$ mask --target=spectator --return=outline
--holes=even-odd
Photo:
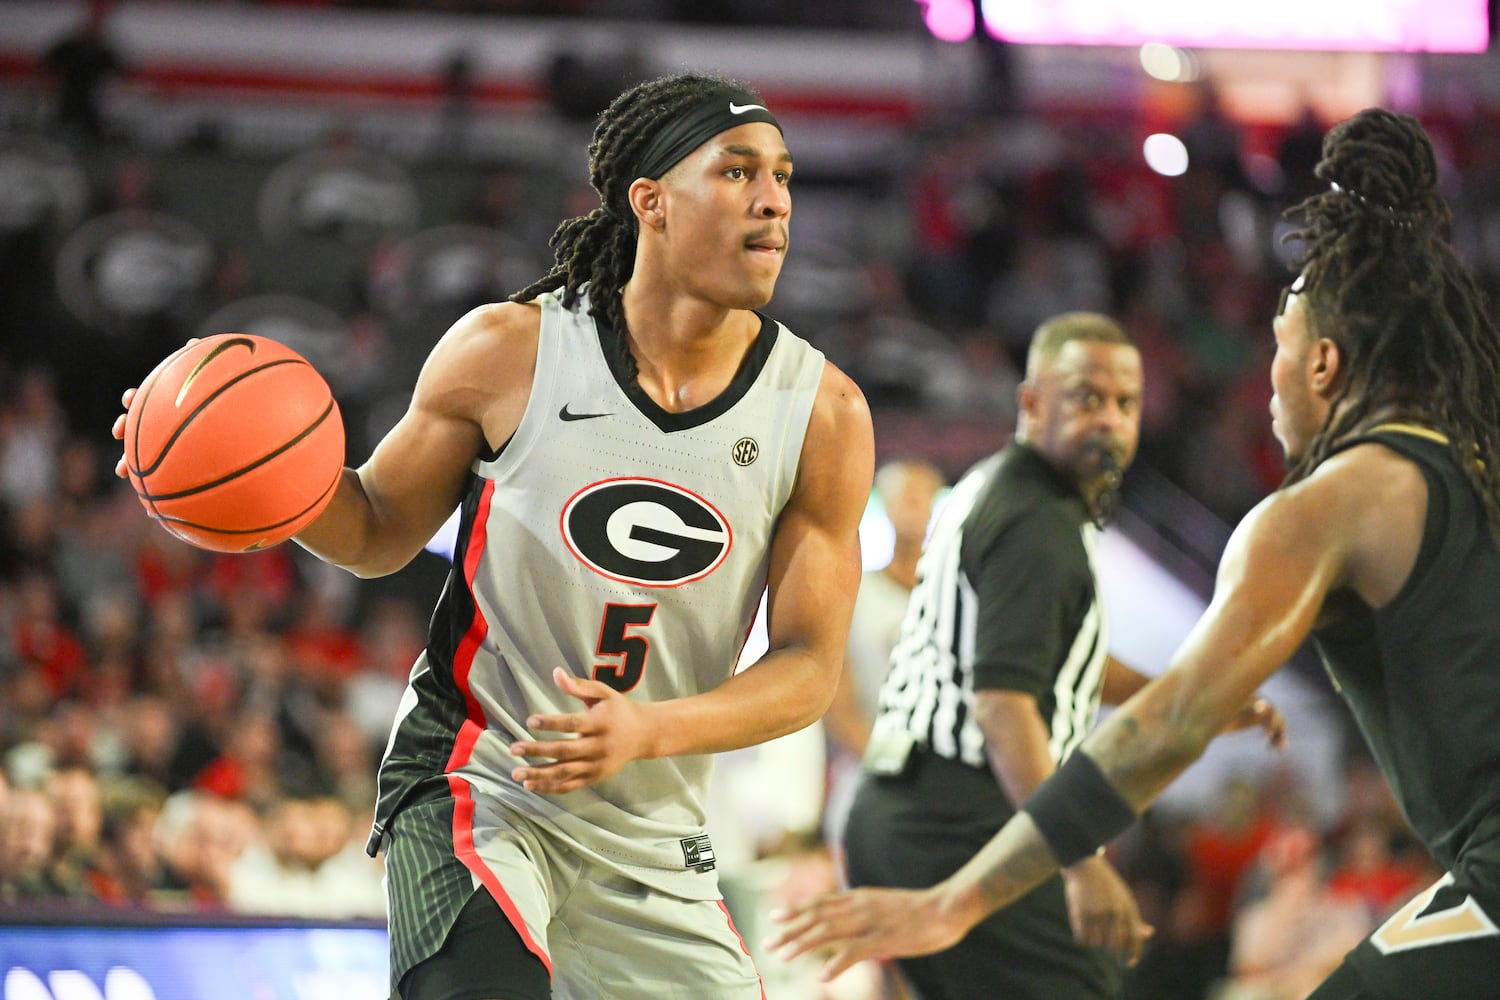
[[[105,24],[115,5],[115,0],[90,0],[83,24],[48,49],[41,59],[42,66],[55,83],[57,92],[54,120],[66,133],[87,141],[104,137],[106,124],[102,102],[103,88],[112,79],[125,73],[126,66],[105,31]]]
[[[1273,834],[1258,859],[1269,881],[1264,896],[1247,905],[1235,918],[1230,979],[1221,1000],[1302,1000],[1338,966],[1346,953],[1376,926],[1374,920],[1361,902],[1331,892],[1324,874],[1318,833],[1307,826],[1292,825]]]

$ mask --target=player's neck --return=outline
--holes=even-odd
[[[637,383],[655,402],[669,412],[681,412],[702,406],[727,389],[759,332],[760,318],[748,310],[730,310],[697,299],[656,294],[631,282],[624,290],[625,342],[637,365]]]

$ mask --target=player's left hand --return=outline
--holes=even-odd
[[[1278,709],[1266,698],[1257,696],[1237,713],[1225,728],[1225,733],[1258,727],[1264,731],[1268,745],[1277,749],[1283,749],[1286,743],[1286,721]]]
[[[511,776],[528,790],[548,794],[559,794],[583,788],[613,776],[632,760],[647,756],[651,743],[649,729],[640,706],[602,682],[577,678],[562,668],[554,668],[553,679],[561,691],[583,702],[584,710],[576,713],[530,716],[525,723],[532,732],[575,734],[560,739],[515,741],[510,749],[517,757],[548,759],[548,763],[528,764],[514,769]]]
[[[819,979],[826,983],[861,960],[928,954],[947,949],[960,941],[969,928],[945,907],[936,888],[920,890],[861,888],[848,891],[820,895],[773,911],[772,918],[786,926],[767,940],[765,946],[787,961],[812,950],[832,951],[819,972]]]

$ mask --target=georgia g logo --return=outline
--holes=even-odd
[[[732,532],[726,518],[708,502],[686,489],[658,480],[638,478],[617,478],[594,483],[577,492],[562,509],[560,528],[571,552],[593,571],[611,579],[653,587],[677,586],[708,575],[722,563],[732,546]]]

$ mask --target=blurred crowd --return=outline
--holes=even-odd
[[[119,393],[216,310],[272,292],[324,311],[272,314],[306,337],[341,396],[356,463],[391,420],[431,340],[465,308],[524,284],[546,258],[546,237],[580,190],[566,170],[545,178],[497,164],[397,163],[340,135],[276,176],[305,196],[282,218],[272,203],[182,182],[225,177],[254,193],[276,164],[227,162],[193,175],[214,152],[140,149],[101,122],[71,120],[0,137],[8,149],[72,151],[83,191],[53,186],[46,200],[0,197],[0,722],[0,902],[17,908],[39,900],[157,910],[381,919],[380,863],[363,855],[376,765],[446,564],[433,554],[388,586],[359,583],[288,546],[235,557],[194,550],[158,529],[112,472],[118,449],[107,433]],[[1068,308],[1116,314],[1142,346],[1148,379],[1141,461],[1229,523],[1280,481],[1280,453],[1268,430],[1270,318],[1286,273],[1285,209],[1316,188],[1311,172],[1326,123],[1311,112],[1292,126],[1237,123],[1205,84],[1170,125],[1186,145],[1190,165],[1180,177],[1156,174],[1138,154],[1145,122],[1079,112],[1060,119],[1014,110],[910,134],[878,178],[860,177],[854,251],[805,258],[833,292],[796,294],[797,253],[789,261],[787,295],[769,310],[815,342],[862,384],[877,414],[911,416],[901,441],[876,440],[885,455],[922,446],[950,480],[1008,433],[1026,340],[1039,319]],[[1153,816],[1114,848],[1158,933],[1131,995],[1159,999],[1285,1000],[1299,995],[1378,919],[1434,877],[1376,773],[1353,756],[1336,824],[1300,801],[1295,774],[1270,787],[1240,782],[1205,816]],[[1455,213],[1455,240],[1491,292],[1500,284],[1500,132],[1471,122],[1430,120]],[[815,818],[758,838],[749,856],[781,861],[799,892],[835,879]],[[69,240],[104,218],[153,220],[133,246],[100,245],[68,266]],[[467,242],[423,243],[368,195],[409,190],[426,232],[463,225]],[[350,199],[311,183],[320,155],[365,183]],[[840,179],[822,176],[806,187],[807,215],[826,219],[831,193]],[[167,245],[170,275],[129,255],[146,233]],[[296,230],[292,242],[229,236],[260,225]],[[161,221],[170,216],[209,234],[200,247]]]
[[[377,598],[352,624],[350,586],[286,546],[242,557],[207,553],[177,541],[149,521],[129,488],[113,482],[107,437],[69,436],[51,380],[36,372],[26,376],[0,411],[0,503],[6,514],[0,595],[0,900],[13,904],[44,898],[102,902],[113,906],[341,918],[384,916],[379,865],[361,851],[373,805],[374,765],[410,665],[424,638],[422,612],[402,597]]]

